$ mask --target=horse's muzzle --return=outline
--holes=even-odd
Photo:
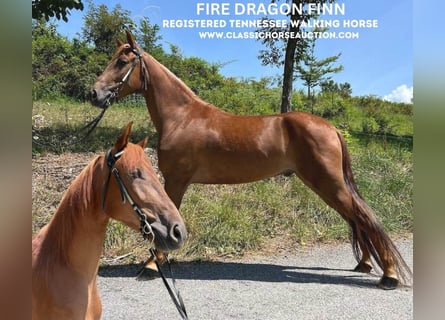
[[[89,93],[89,99],[93,105],[94,106],[98,107],[103,109],[108,107],[113,101],[112,101],[114,96],[113,92],[108,90],[105,91],[101,90],[99,91],[93,88]]]
[[[159,222],[153,222],[151,226],[155,235],[155,239],[154,240],[156,248],[163,251],[169,251],[179,249],[184,243],[187,237],[187,231],[185,226],[183,222],[175,223],[170,226],[166,226]]]

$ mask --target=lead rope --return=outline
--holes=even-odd
[[[66,143],[67,146],[74,146],[83,143],[97,126],[103,117],[108,108],[112,104],[111,100],[116,98],[121,87],[126,82],[133,71],[137,63],[135,58],[130,68],[119,82],[111,88],[111,94],[108,98],[107,103],[100,113],[92,120],[80,129],[79,132],[86,131],[85,135],[77,140],[75,135],[65,137],[58,142]],[[147,71],[145,64],[142,59],[142,55],[137,49],[133,49],[133,54],[134,52],[139,60],[140,67],[141,89],[146,91],[148,87],[148,80],[146,75]],[[48,147],[54,145],[54,144],[43,142],[38,141],[40,140],[44,140],[44,136],[40,136],[36,133],[37,129],[33,126],[32,131],[33,138],[32,143],[39,145]]]
[[[150,248],[149,251],[155,263],[159,273],[166,288],[182,319],[188,320],[188,315],[182,298],[178,289],[176,285],[176,281],[173,274],[170,261],[167,255],[165,255],[169,269],[172,281],[173,289],[174,287],[174,293],[168,282],[161,268],[155,252],[153,248]],[[138,275],[139,276],[143,273],[144,268],[143,266]]]

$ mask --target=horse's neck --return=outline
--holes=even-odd
[[[149,76],[149,88],[144,94],[150,114],[158,133],[161,133],[164,125],[168,122],[180,118],[184,113],[182,107],[190,106],[192,102],[200,100],[188,86],[183,81],[178,78],[169,70],[151,56],[145,53],[144,60]]]
[[[92,184],[93,180],[82,181],[87,174],[85,168],[71,185],[60,203],[58,208],[50,222],[47,226],[45,232],[45,238],[42,242],[42,253],[49,257],[47,259],[62,266],[64,265],[88,277],[93,277],[97,271],[97,267],[101,254],[106,231],[106,227],[109,219],[100,209],[99,197],[95,195],[86,195],[82,188],[88,188],[87,184]],[[90,185],[90,192],[98,193],[94,186]]]

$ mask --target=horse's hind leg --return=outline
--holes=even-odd
[[[349,223],[351,231],[351,242],[353,246],[353,251],[356,259],[358,263],[353,271],[357,272],[366,273],[370,273],[373,266],[370,253],[367,247],[362,238],[362,235],[359,228],[357,226],[356,222],[351,219],[349,219],[341,214],[345,220]]]
[[[300,153],[296,165],[296,174],[329,205],[337,211],[351,226],[353,234],[353,247],[356,256],[360,261],[356,268],[360,271],[368,271],[370,265],[370,257],[372,256],[384,273],[380,285],[386,289],[394,289],[398,283],[398,275],[404,276],[404,271],[407,267],[394,245],[373,212],[359,195],[354,182],[350,168],[349,157],[342,140],[338,138],[335,130],[329,130],[315,139],[300,140]]]
[[[366,273],[370,273],[372,269],[372,264],[371,259],[369,253],[365,254],[365,253],[367,250],[367,249],[361,246],[362,253],[362,257],[357,265],[353,270],[356,272]]]
[[[357,233],[353,235],[352,244],[355,256],[359,262],[354,270],[362,272],[370,272],[372,267],[370,259],[371,255],[368,244],[365,239],[374,239],[370,234],[375,233],[371,225],[363,226],[356,216],[352,202],[352,196],[340,178],[334,179],[335,175],[332,175],[325,172],[324,175],[319,177],[316,184],[302,174],[302,180],[321,197],[324,201],[338,212],[350,225],[353,233]],[[392,267],[392,262],[389,260],[382,259],[383,268],[386,277],[397,278]],[[376,249],[379,256],[387,256],[381,252],[381,247]],[[318,173],[323,173],[319,169]]]

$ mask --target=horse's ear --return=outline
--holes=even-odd
[[[131,48],[134,49],[136,48],[136,44],[134,40],[132,35],[128,29],[126,31],[127,41]]]
[[[125,148],[127,145],[129,141],[131,130],[133,122],[129,122],[126,127],[123,133],[122,134],[117,140],[114,146],[114,148],[116,152],[121,150]]]
[[[148,137],[145,137],[144,139],[137,143],[137,144],[143,148],[143,150],[146,146],[148,142]]]
[[[120,39],[116,39],[116,43],[117,47],[119,47],[123,45],[124,44]]]

